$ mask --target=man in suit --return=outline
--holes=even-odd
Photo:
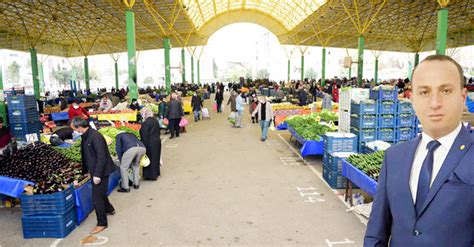
[[[474,138],[461,124],[462,113],[467,94],[464,84],[463,70],[457,62],[448,56],[440,55],[432,55],[419,64],[413,72],[413,107],[423,127],[423,133],[411,141],[393,146],[386,153],[378,183],[377,190],[363,246],[460,246],[473,247],[474,240]]]
[[[107,147],[107,144],[103,136],[98,132],[90,127],[87,121],[80,117],[76,117],[71,122],[70,126],[74,131],[77,134],[82,136],[81,149],[81,154],[83,171],[88,171],[93,180],[92,191],[92,198],[98,222],[97,225],[90,233],[95,234],[100,232],[106,229],[108,225],[107,220],[107,214],[114,215],[116,211],[109,201],[107,196],[107,192],[109,181],[109,175],[117,168],[114,164]]]

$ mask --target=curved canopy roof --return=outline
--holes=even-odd
[[[86,0],[76,1],[70,0],[52,1],[20,0],[18,1],[0,1],[0,48],[28,51],[31,46],[37,48],[39,53],[57,55],[66,57],[121,52],[126,51],[125,10],[131,7],[135,14],[137,50],[143,50],[161,48],[163,37],[170,37],[173,47],[196,46],[206,45],[208,38],[221,27],[238,22],[251,22],[264,26],[276,35],[282,44],[350,48],[357,48],[357,36],[363,35],[366,39],[366,49],[414,52],[433,50],[435,46],[437,19],[437,12],[442,4],[449,10],[448,47],[474,45],[474,0],[428,0],[424,1],[406,0],[326,0],[132,0]]]

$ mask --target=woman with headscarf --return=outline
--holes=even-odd
[[[155,119],[152,111],[142,109],[142,114],[144,121],[140,129],[140,133],[141,139],[146,149],[146,154],[150,160],[150,165],[143,168],[143,178],[146,180],[155,180],[161,175],[160,170],[161,150],[160,127],[159,122]]]

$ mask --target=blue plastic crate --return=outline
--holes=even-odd
[[[16,95],[12,96],[8,96],[7,99],[8,108],[11,109],[26,109],[37,108],[37,102],[35,96],[29,95]]]
[[[397,128],[396,131],[396,140],[397,142],[401,141],[405,141],[409,140],[413,138],[413,134],[414,130],[413,128],[408,127],[406,128]]]
[[[41,123],[39,122],[25,122],[15,123],[11,122],[9,127],[13,135],[18,136],[30,134],[35,133],[39,133],[39,132],[41,129]]]
[[[377,115],[358,115],[357,117],[353,116],[351,116],[351,120],[350,124],[351,126],[359,129],[366,128],[376,128],[377,126]]]
[[[394,128],[396,125],[396,120],[397,122],[396,115],[390,114],[383,114],[385,115],[380,115],[379,114],[377,127],[380,128]]]
[[[328,135],[324,135],[323,138],[324,144],[323,149],[324,147],[325,152],[329,153],[340,152],[353,152],[357,150],[357,136],[349,137],[332,136]]]
[[[396,123],[397,128],[398,127],[412,127],[414,126],[413,115],[409,113],[403,113],[399,115],[398,115]]]
[[[351,128],[351,133],[356,134],[358,137],[358,143],[365,142],[375,141],[377,137],[375,128],[365,129]]]
[[[32,238],[64,238],[76,228],[75,210],[71,208],[66,214],[58,215],[27,216],[27,215],[22,216],[22,221],[23,235],[25,239]]]
[[[414,111],[412,105],[412,103],[408,101],[398,101],[397,106],[397,113],[399,114],[408,113],[412,113],[413,115]]]
[[[329,168],[333,171],[338,171],[336,172],[341,173],[342,171],[342,159],[346,158],[349,156],[347,155],[342,155],[345,157],[337,156],[336,153],[332,153],[334,154],[328,154],[328,162],[324,164],[325,166]],[[349,154],[349,153],[350,152],[346,153]],[[356,154],[355,151],[354,154]]]
[[[376,102],[370,103],[362,101],[359,103],[357,103],[351,102],[351,113],[359,115],[370,114],[377,114],[377,106]]]
[[[63,191],[51,194],[37,195],[30,195],[22,194],[20,198],[22,210],[24,215],[54,215],[63,214],[67,213],[70,209],[74,207],[75,202],[72,188],[69,188]]]
[[[31,109],[24,109],[26,108],[19,109],[15,109],[9,108],[8,110],[8,114],[9,122],[16,123],[22,122],[26,122],[39,121],[39,112],[35,109],[37,108]]]
[[[325,152],[323,155],[323,165],[328,165],[329,163],[329,153]]]
[[[378,113],[381,114],[395,114],[397,111],[397,102],[395,101],[378,101]]]
[[[336,171],[331,170],[329,167],[325,166],[323,166],[323,177],[330,187],[334,189],[340,189],[345,188],[346,184],[346,179]]]
[[[395,137],[395,129],[393,128],[382,128],[378,130],[377,139],[383,141],[390,142],[394,142],[396,138]]]
[[[393,90],[392,90],[383,89],[375,90],[371,88],[370,91],[370,99],[379,100],[389,100],[396,101],[398,97],[398,88],[396,87],[395,86]]]

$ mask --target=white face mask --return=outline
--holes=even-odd
[[[81,133],[76,130],[74,132],[75,135],[80,136],[83,134]]]
[[[74,103],[73,107],[74,109],[78,109],[79,107],[79,105],[75,105]]]

